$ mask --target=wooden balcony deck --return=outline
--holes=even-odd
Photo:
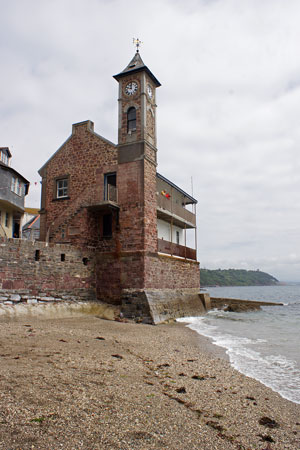
[[[170,255],[181,257],[186,259],[197,260],[196,254],[196,250],[188,247],[166,241],[162,239],[158,239],[158,252],[163,253]]]

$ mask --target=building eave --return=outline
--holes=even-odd
[[[133,74],[138,73],[143,71],[147,73],[147,74],[154,83],[156,87],[160,87],[162,85],[149,69],[147,66],[142,66],[144,67],[141,67],[129,70],[125,72],[122,72],[112,77],[118,81],[122,78],[130,74]]]
[[[187,198],[188,198],[189,202],[189,203],[196,204],[198,203],[198,201],[190,195],[184,191],[172,182],[160,174],[158,173],[155,175],[160,179],[168,184],[178,191]]]
[[[11,167],[6,165],[1,162],[0,161],[0,166],[1,168],[10,172],[17,176],[23,180],[25,185],[25,195],[27,195],[28,194],[30,182],[22,175],[17,171]]]
[[[38,171],[39,174],[42,178],[44,169],[46,168],[49,163],[59,152],[71,139],[74,134],[74,126],[89,122],[93,123],[89,120],[85,121],[83,121],[72,125],[72,133],[63,143],[51,156],[46,162]],[[98,134],[93,130],[89,128],[88,127],[88,131],[100,139],[114,147],[116,147],[116,145],[102,136]]]

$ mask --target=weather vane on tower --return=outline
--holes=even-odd
[[[136,47],[136,50],[137,54],[139,52],[139,48],[142,43],[142,41],[137,38],[133,38],[133,43]]]

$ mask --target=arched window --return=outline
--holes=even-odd
[[[127,132],[136,130],[136,110],[134,107],[130,107],[127,112]]]

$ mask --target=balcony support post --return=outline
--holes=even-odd
[[[173,188],[171,185],[171,211],[172,215],[171,220],[171,254],[173,257]]]
[[[184,224],[185,226],[184,230],[185,240],[185,260],[186,258],[186,223]],[[186,200],[184,196],[184,210],[186,206]]]
[[[170,222],[171,228],[171,237],[170,235],[171,239],[171,254],[173,257],[173,217],[171,217],[171,224]]]
[[[195,244],[196,258],[197,260],[197,221],[196,219],[195,234]],[[195,217],[196,215],[196,204],[194,205],[195,211]]]

